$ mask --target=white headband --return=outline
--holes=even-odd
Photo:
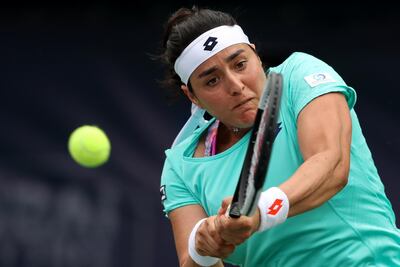
[[[205,61],[220,51],[234,44],[243,43],[250,44],[248,37],[244,33],[240,26],[236,25],[232,26],[225,26],[227,25],[214,28],[202,34],[193,41],[187,46],[176,60],[174,66],[175,71],[179,76],[184,84],[188,83],[190,76],[197,67]]]

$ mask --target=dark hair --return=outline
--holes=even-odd
[[[166,87],[175,90],[182,85],[180,78],[176,73],[174,69],[174,64],[176,60],[185,48],[195,39],[203,33],[213,28],[220,26],[227,25],[231,26],[237,24],[235,19],[229,14],[219,11],[207,9],[201,9],[194,6],[190,9],[186,8],[181,8],[172,14],[165,25],[163,41],[163,52],[159,57],[163,63],[167,64],[166,76],[162,84]],[[189,81],[188,86],[191,91],[191,86]]]

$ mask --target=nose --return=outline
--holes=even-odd
[[[228,73],[226,77],[226,89],[229,94],[233,96],[240,95],[242,92],[245,86],[241,79],[239,75],[234,73]]]

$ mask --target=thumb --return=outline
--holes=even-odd
[[[222,215],[225,214],[231,203],[232,199],[232,197],[228,197],[224,199],[221,204],[221,207],[218,212],[218,215]]]

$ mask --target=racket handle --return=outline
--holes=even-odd
[[[238,203],[239,202],[233,202],[228,208],[229,213],[229,217],[236,218],[240,218],[241,215],[240,210]]]

